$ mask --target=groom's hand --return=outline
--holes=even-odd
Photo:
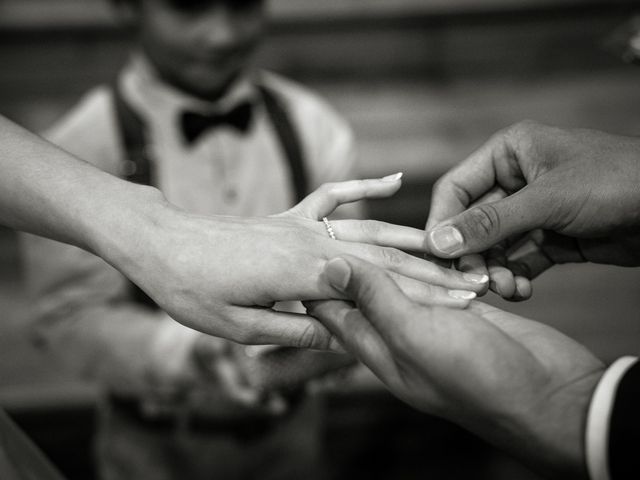
[[[383,270],[351,256],[332,260],[325,269],[324,279],[347,296],[354,304],[342,301],[311,302],[308,310],[328,327],[347,351],[360,359],[399,397],[416,408],[451,420],[546,472],[555,472],[565,478],[586,474],[583,435],[587,410],[591,395],[603,370],[603,364],[584,348],[564,335],[546,326],[482,304],[473,305],[469,310],[455,310],[443,307],[428,307],[412,301]]]

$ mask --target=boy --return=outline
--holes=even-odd
[[[116,6],[134,20],[139,46],[113,85],[95,88],[46,134],[48,139],[102,169],[135,182],[152,184],[160,188],[171,202],[192,213],[259,216],[282,212],[320,184],[354,178],[353,138],[347,124],[321,100],[293,82],[251,68],[250,59],[262,37],[266,20],[262,0],[120,0]],[[30,236],[25,240],[28,280],[38,299],[38,324],[43,340],[70,365],[82,365],[80,373],[99,382],[104,392],[99,413],[97,456],[101,479],[246,478],[313,478],[318,475],[319,421],[317,403],[295,388],[283,395],[255,390],[246,374],[252,359],[232,343],[202,335],[178,325],[157,309],[144,294],[103,261],[77,249]]]

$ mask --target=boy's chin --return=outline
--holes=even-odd
[[[240,73],[221,79],[218,81],[212,81],[212,77],[196,77],[182,80],[178,86],[184,91],[189,94],[207,100],[214,100],[224,95],[240,74]]]
[[[214,99],[224,95],[227,91],[242,74],[242,69],[235,70],[221,75],[221,72],[203,71],[184,79],[184,84],[183,88],[193,95],[209,99]]]

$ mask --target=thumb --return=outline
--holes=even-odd
[[[467,210],[435,226],[427,233],[427,244],[433,254],[445,258],[457,258],[464,255],[485,251],[509,237],[515,234],[524,232],[543,227],[548,213],[544,204],[546,200],[545,196],[537,194],[535,190],[528,186],[516,193],[496,202],[481,204]]]
[[[380,333],[393,335],[398,328],[398,322],[407,317],[407,313],[413,306],[412,302],[400,289],[392,278],[383,270],[367,262],[351,256],[337,257],[327,263],[324,272],[330,284],[337,290],[345,294],[348,298],[356,303],[359,310],[376,328]]]

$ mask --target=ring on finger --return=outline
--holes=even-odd
[[[328,217],[323,217],[322,220],[324,223],[328,234],[331,239],[336,240],[336,237],[331,224],[327,218]]]

